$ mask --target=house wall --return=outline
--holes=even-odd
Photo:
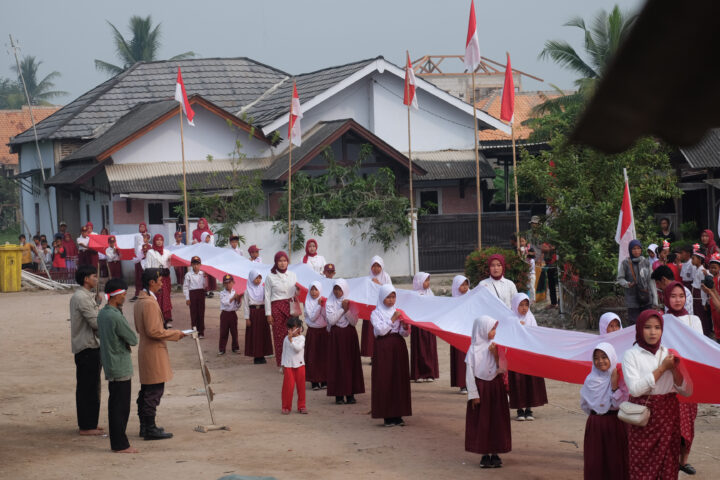
[[[31,236],[39,232],[49,237],[57,231],[57,225],[59,221],[57,217],[56,188],[45,189],[42,183],[42,178],[38,176],[37,181],[33,183],[33,194],[21,188],[21,198],[23,218],[27,227],[23,226],[22,231]],[[19,169],[21,173],[39,168],[35,143],[26,143],[21,146],[19,154]],[[39,146],[44,167],[50,169],[50,177],[55,173],[54,149],[52,142],[42,141]],[[30,179],[22,180],[25,185],[30,184]],[[38,205],[39,217],[36,217],[36,204]],[[48,209],[48,198],[51,206]]]
[[[115,225],[126,224],[137,225],[145,220],[145,200],[139,199],[126,199],[122,198],[112,200],[112,208],[113,224]],[[127,212],[127,200],[130,200],[130,212]]]
[[[454,214],[477,213],[477,197],[474,183],[464,187],[464,198],[460,198],[460,190],[459,186],[450,186],[441,188],[442,208],[441,212],[444,214]]]

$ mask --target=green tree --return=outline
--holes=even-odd
[[[107,21],[113,33],[113,40],[117,56],[122,66],[118,66],[101,60],[95,59],[96,69],[114,75],[119,74],[137,62],[144,61],[148,62],[157,60],[158,52],[160,48],[161,27],[160,23],[153,27],[150,14],[144,18],[136,15],[131,17],[128,26],[132,36],[128,41],[113,24]],[[172,60],[180,60],[195,57],[195,52],[189,51],[169,58]]]
[[[23,57],[20,63],[20,70],[15,64],[11,67],[14,72],[18,74],[17,89],[22,97],[23,103],[25,103],[24,93],[22,89],[22,84],[20,80],[20,74],[21,72],[26,86],[30,100],[33,105],[51,105],[50,100],[59,96],[68,95],[66,91],[52,90],[55,86],[54,81],[62,75],[58,72],[54,71],[45,76],[42,80],[38,80],[38,70],[42,62],[36,60],[36,57],[28,55]]]
[[[7,78],[0,78],[0,109],[19,109],[25,102],[25,96],[18,84],[18,82]]]

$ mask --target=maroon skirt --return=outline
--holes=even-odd
[[[280,368],[281,364],[284,339],[287,335],[287,322],[290,316],[290,299],[271,301],[271,314],[273,318],[272,329],[272,336],[274,344],[276,365]]]
[[[187,267],[174,267],[174,269],[176,277],[176,281],[178,285],[183,285],[184,281],[184,277],[187,271]]]
[[[94,266],[93,267],[97,269],[98,268],[99,262],[98,252],[97,252],[93,250],[89,249],[85,251],[86,259],[87,264]]]
[[[327,382],[328,349],[329,335],[325,327],[316,328],[308,327],[305,340],[305,353],[306,381],[313,383]]]
[[[508,371],[509,397],[509,405],[511,409],[523,409],[533,407],[538,407],[548,403],[544,378]]]
[[[698,405],[695,403],[689,403],[681,402],[679,404],[680,432],[686,448],[689,451],[692,445],[695,430],[694,425],[698,410]]]
[[[465,360],[466,354],[452,346],[450,348],[450,377],[451,387],[466,388],[466,365]]]
[[[511,429],[509,409],[503,375],[499,374],[492,380],[486,381],[476,378],[475,379],[480,401],[479,405],[473,407],[472,401],[467,401],[465,440],[465,451],[481,454],[495,454],[511,452]]]
[[[108,264],[107,260],[99,260],[99,265],[100,277],[103,278],[107,278],[109,277],[109,273]]]
[[[143,270],[140,262],[134,264],[135,296],[137,296],[143,290],[142,281],[142,276]]]
[[[122,269],[121,262],[119,261],[115,261],[111,262],[107,262],[108,270],[109,268],[109,273],[111,278],[122,278]]]
[[[251,325],[245,329],[245,356],[256,358],[261,358],[273,354],[273,348],[270,327],[266,317],[264,306],[260,306],[260,308],[249,308],[249,318]]]
[[[356,328],[351,325],[343,328],[336,326],[331,328],[328,344],[327,377],[327,396],[348,396],[365,392],[363,372],[361,364],[358,337]]]
[[[618,419],[617,410],[601,415],[591,415],[587,418],[584,440],[584,480],[599,480],[612,479],[625,480],[629,479],[627,425]]]
[[[164,320],[167,321],[172,319],[171,289],[171,281],[169,276],[162,276],[162,287],[156,296],[162,312]]]
[[[439,378],[439,372],[436,337],[432,333],[414,326],[412,326],[411,333],[410,376],[411,380]]]
[[[362,325],[361,332],[361,336],[360,355],[363,357],[373,357],[373,347],[375,338],[373,328],[371,322],[367,320],[363,320]]]
[[[408,416],[412,416],[408,353],[406,343],[403,337],[395,332],[384,336],[375,338],[372,361],[371,394],[371,406],[372,418],[383,418],[383,419]]]
[[[681,448],[679,403],[675,393],[670,394],[645,396],[638,398],[630,397],[631,402],[646,405],[650,410],[650,418],[648,423],[645,427],[629,426],[628,433],[629,468],[630,478],[637,480],[677,479],[679,470],[679,456]]]

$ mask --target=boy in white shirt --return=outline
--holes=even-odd
[[[235,234],[233,234],[229,239],[229,248],[236,253],[241,256],[243,256],[243,254],[242,250],[239,246],[239,236]]]
[[[240,354],[237,325],[238,322],[237,311],[241,306],[242,296],[233,290],[234,280],[231,274],[226,274],[223,278],[223,284],[224,288],[220,294],[220,310],[221,308],[220,323],[219,356],[224,356],[229,334],[233,337],[231,346],[233,353]]]
[[[302,414],[307,414],[305,390],[305,364],[304,357],[305,337],[302,335],[303,325],[302,321],[297,317],[289,317],[287,323],[288,334],[284,340],[282,354],[282,362],[284,377],[282,392],[282,414],[291,414],[293,395],[296,386],[297,386],[298,398],[297,402],[298,412]]]
[[[186,302],[190,309],[191,326],[197,329],[200,339],[204,338],[205,325],[204,321],[205,309],[205,273],[200,270],[201,260],[199,256],[193,256],[191,259],[191,269],[185,274],[183,284],[183,291]]]

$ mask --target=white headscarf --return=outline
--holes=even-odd
[[[207,237],[210,236],[210,233],[206,232],[203,232],[201,235],[201,242],[203,243],[205,242]]]
[[[319,303],[321,299],[322,289],[321,283],[318,281],[313,281],[311,284],[306,297],[305,303],[306,321],[314,319],[317,314],[318,310],[323,307]],[[312,287],[316,288],[320,294],[317,299],[313,299],[310,294]]]
[[[375,311],[382,319],[392,323],[392,317],[396,310],[395,306],[392,307],[388,307],[384,304],[384,300],[392,293],[396,291],[394,286],[386,284],[381,286],[379,290],[378,299],[376,305]]]
[[[251,269],[249,273],[247,282],[246,289],[248,293],[250,301],[255,304],[260,304],[264,302],[264,287],[262,281],[259,286],[254,284],[254,280],[261,275],[257,270]]]
[[[378,280],[381,285],[390,284],[392,283],[390,276],[385,272],[383,259],[379,256],[372,256],[371,262],[370,277]],[[372,271],[372,266],[376,263],[381,266],[382,270],[379,275],[375,275]]]
[[[582,400],[587,404],[589,408],[599,414],[603,414],[607,413],[611,406],[612,388],[611,375],[617,364],[617,356],[614,347],[608,343],[602,342],[597,345],[593,351],[593,357],[595,350],[600,350],[604,352],[610,361],[610,367],[606,372],[601,371],[595,367],[594,362],[590,373],[586,378],[580,392]]]
[[[656,251],[658,247],[658,245],[653,243],[648,246],[647,250],[650,250],[653,254],[655,257],[653,258],[657,258],[657,253]]]
[[[434,294],[430,288],[426,289],[422,288],[424,283],[430,276],[430,274],[423,272],[418,272],[413,279],[413,290],[418,292],[420,295],[429,296],[434,296]]]
[[[511,309],[516,315],[519,321],[525,321],[524,326],[537,326],[537,322],[532,312],[528,308],[528,312],[523,316],[520,315],[518,311],[520,303],[525,300],[529,301],[529,297],[524,293],[517,293],[513,295],[511,302]]]
[[[474,321],[471,344],[465,359],[466,364],[471,365],[476,378],[487,381],[493,380],[497,375],[498,368],[493,354],[488,350],[491,342],[488,338],[489,334],[498,323],[498,321],[488,315],[484,315]]]
[[[327,296],[326,307],[325,305],[327,317],[334,317],[338,311],[342,310],[342,303],[344,299],[345,299],[349,292],[349,287],[347,281],[343,279],[338,279],[334,281],[333,287],[337,286],[342,290],[343,294],[340,298],[337,298],[333,292]]]
[[[617,320],[620,325],[620,330],[622,330],[622,323],[619,316],[612,312],[605,312],[599,319],[599,331],[600,335],[604,335],[608,334],[607,329],[609,325],[613,320]]]
[[[465,282],[469,280],[464,276],[462,275],[458,275],[453,278],[452,287],[452,297],[456,297],[464,295],[459,292],[459,287]]]

